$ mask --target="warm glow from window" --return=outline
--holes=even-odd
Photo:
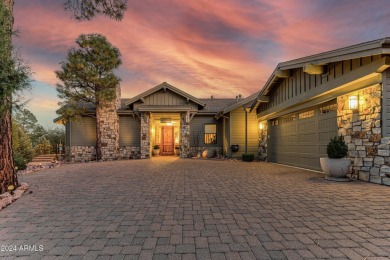
[[[263,130],[264,126],[263,123],[259,123],[259,126],[260,130]]]
[[[356,96],[350,96],[349,99],[349,109],[354,110],[358,109],[358,97]]]

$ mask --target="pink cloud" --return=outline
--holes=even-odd
[[[390,9],[385,1],[328,1],[238,1],[228,0],[223,2],[213,1],[183,1],[179,0],[165,1],[128,1],[129,7],[124,20],[117,22],[101,17],[89,22],[80,22],[70,19],[70,14],[64,11],[60,1],[38,0],[33,3],[28,0],[18,0],[15,6],[15,22],[22,32],[17,42],[22,48],[22,54],[29,60],[37,80],[54,86],[57,81],[53,72],[59,68],[59,62],[63,61],[68,50],[75,45],[74,41],[82,33],[100,33],[106,36],[111,43],[121,50],[123,63],[120,72],[123,97],[131,97],[164,81],[168,82],[199,97],[206,97],[212,94],[217,97],[233,97],[239,93],[245,96],[260,90],[263,84],[269,77],[278,62],[284,61],[352,44],[386,36],[386,30],[390,25],[389,19],[383,19],[390,15]]]

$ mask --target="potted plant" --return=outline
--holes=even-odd
[[[160,153],[160,146],[158,145],[154,145],[153,148],[153,154],[154,156],[158,156]]]
[[[180,146],[175,146],[175,155],[178,156],[180,155]]]
[[[337,181],[349,181],[350,179],[346,177],[349,171],[351,161],[349,158],[345,158],[348,152],[348,146],[345,144],[343,136],[337,136],[332,138],[327,146],[326,152],[327,150],[328,157],[320,158],[321,167],[325,174],[325,179]]]

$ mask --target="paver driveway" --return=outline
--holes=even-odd
[[[59,255],[63,258],[144,259],[302,259],[336,258],[367,259],[374,257],[390,258],[390,188],[364,182],[338,183],[325,181],[321,174],[267,163],[181,159],[166,157],[149,160],[137,160],[67,165],[59,168],[22,176],[21,180],[29,182],[32,194],[26,194],[10,206],[0,212],[0,245],[18,247],[16,252],[0,252],[0,256],[52,259]],[[20,250],[23,245],[29,245],[31,250]],[[43,251],[39,252],[39,246],[43,246]]]

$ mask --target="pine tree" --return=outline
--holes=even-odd
[[[27,161],[30,161],[32,157],[32,145],[31,140],[29,136],[17,122],[13,121],[12,124],[12,131],[13,145],[14,157],[21,157]]]
[[[97,135],[96,150],[97,159],[101,160],[101,124],[99,118],[102,114],[106,106],[116,98],[116,88],[119,86],[120,80],[112,71],[120,66],[121,62],[119,50],[111,45],[104,36],[97,34],[90,34],[88,35],[81,35],[76,41],[78,48],[70,50],[67,57],[67,61],[61,64],[61,70],[56,72],[57,77],[64,83],[57,85],[58,96],[65,101],[60,103],[61,107],[58,112],[62,117],[68,120],[80,116],[88,110],[91,106],[96,109],[96,116],[97,120],[96,131]]]
[[[14,0],[0,0],[0,141],[0,194],[6,191],[9,185],[17,186],[18,182],[14,164],[14,159],[12,147],[12,121],[11,117],[12,101],[12,95],[28,85],[30,72],[28,68],[22,65],[19,60],[12,57],[12,46],[13,10]],[[72,11],[75,18],[81,20],[89,20],[97,15],[102,14],[112,19],[121,20],[126,9],[126,0],[68,0],[64,2],[65,9]]]
[[[14,163],[14,156],[12,148],[12,121],[11,117],[12,105],[12,95],[29,85],[29,78],[30,74],[29,69],[22,64],[21,60],[14,56],[12,52],[13,19],[12,15],[13,7],[13,0],[1,0],[0,3],[0,141],[0,194],[6,191],[8,186],[13,185],[15,188],[18,184]]]

